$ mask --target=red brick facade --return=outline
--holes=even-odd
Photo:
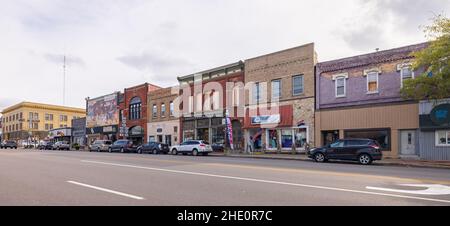
[[[156,90],[162,88],[148,83],[144,84],[128,88],[125,88],[124,93],[124,101],[120,105],[122,111],[123,109],[123,116],[125,116],[127,120],[127,128],[131,131],[132,128],[139,126],[145,131],[142,138],[144,143],[147,142],[148,137],[147,134],[148,111],[147,104],[148,103],[147,98],[149,93]],[[142,105],[140,111],[141,111],[141,115],[140,119],[131,120],[129,115],[130,111],[129,107],[132,99],[136,97],[140,97]]]

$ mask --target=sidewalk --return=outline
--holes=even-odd
[[[374,162],[374,165],[396,166],[411,167],[436,168],[446,169],[450,169],[450,161],[438,161],[416,160],[394,159],[386,159]],[[211,156],[220,157],[246,158],[267,159],[285,160],[298,161],[314,161],[310,159],[304,154],[298,154],[294,155],[290,154],[265,154],[261,153],[247,154],[241,154],[235,153],[231,154],[217,153],[212,153]]]

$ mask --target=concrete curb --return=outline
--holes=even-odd
[[[406,167],[427,168],[448,169],[450,169],[450,165],[448,165],[432,164],[434,165],[417,163],[399,162],[388,162],[378,161],[373,164],[375,165],[384,166],[391,166]],[[210,154],[210,156],[215,157],[222,157],[239,158],[243,158],[264,159],[282,160],[297,161],[305,161],[312,162],[312,160],[307,158],[301,158],[279,157],[275,156],[253,155],[254,156],[247,155],[232,155],[214,154]]]

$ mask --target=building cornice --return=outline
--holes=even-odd
[[[59,111],[70,112],[75,113],[86,114],[86,110],[81,108],[68,107],[64,106],[53,105],[29,102],[22,102],[20,103],[12,106],[5,109],[1,112],[3,115],[8,114],[8,113],[21,108],[29,108],[45,110],[50,110]]]

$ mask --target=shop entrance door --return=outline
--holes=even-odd
[[[409,131],[401,131],[401,149],[400,151],[401,155],[408,156],[412,156],[417,155],[416,150],[415,143],[415,139],[416,131],[412,130],[407,130]]]
[[[172,146],[172,136],[170,135],[166,135],[165,138],[165,144],[170,145],[168,146]]]

